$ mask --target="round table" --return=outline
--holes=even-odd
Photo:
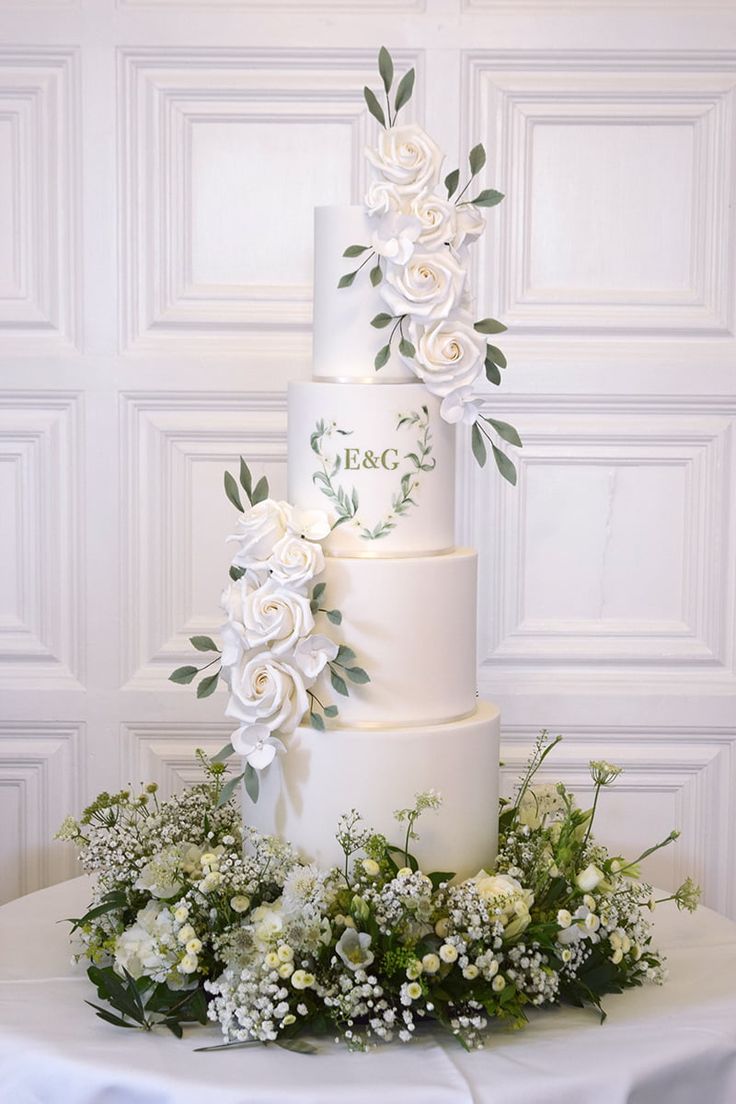
[[[736,924],[704,908],[691,917],[666,904],[655,912],[657,945],[667,954],[670,976],[664,988],[651,985],[606,1000],[607,1022],[601,1026],[594,1012],[572,1009],[534,1012],[524,1032],[491,1034],[485,1050],[468,1054],[453,1040],[431,1030],[411,1044],[387,1046],[366,1054],[352,1054],[332,1042],[321,1042],[317,1056],[299,1055],[274,1046],[198,1054],[194,1048],[221,1042],[216,1026],[188,1029],[180,1042],[171,1035],[118,1029],[99,1020],[83,1000],[97,998],[81,967],[71,964],[67,926],[58,919],[81,914],[89,899],[89,880],[80,878],[16,900],[0,909],[0,1103],[7,1104],[332,1104],[578,1104],[732,1104],[736,1099]]]

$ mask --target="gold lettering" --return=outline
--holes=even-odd
[[[345,470],[358,470],[360,466],[359,455],[359,450],[356,448],[345,448]]]
[[[394,448],[388,448],[383,451],[381,455],[381,466],[387,470],[395,470],[398,466],[398,451]],[[394,458],[393,462],[389,462],[387,458],[389,454],[393,454]]]

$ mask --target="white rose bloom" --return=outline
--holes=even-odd
[[[230,741],[235,753],[245,758],[249,765],[258,771],[265,769],[274,759],[278,751],[286,750],[281,741],[271,736],[270,730],[265,724],[243,725],[233,733]]]
[[[427,322],[445,319],[461,300],[467,273],[448,249],[435,252],[415,252],[405,266],[389,262],[385,266],[384,278],[379,286],[379,293],[393,315],[409,315],[416,319]]]
[[[414,194],[435,186],[439,178],[443,157],[439,148],[426,132],[414,123],[382,129],[376,148],[366,148],[365,154],[370,163],[379,171],[386,181],[393,183],[400,195]]]
[[[328,663],[336,658],[339,649],[337,644],[329,638],[321,634],[313,634],[299,641],[294,651],[293,661],[310,682],[317,678]]]
[[[308,701],[302,674],[291,662],[270,652],[260,652],[253,654],[246,654],[238,665],[230,669],[229,680],[231,694],[226,710],[226,715],[241,721],[244,726],[263,725],[271,732],[278,731],[291,732],[297,726],[307,709]]]
[[[229,537],[229,541],[238,542],[239,548],[232,562],[238,566],[248,568],[256,564],[261,565],[270,555],[275,545],[283,536],[286,531],[287,516],[286,509],[287,504],[267,499],[254,506],[246,509],[243,515],[238,518],[238,532]]]
[[[445,244],[454,244],[455,236],[455,206],[445,199],[431,192],[425,192],[416,196],[411,200],[410,209],[412,215],[419,220],[422,230],[418,240],[423,249],[431,249],[440,247]]]
[[[408,328],[409,337],[416,350],[416,358],[404,358],[407,365],[425,384],[430,392],[443,398],[462,387],[472,386],[482,373],[485,355],[486,338],[475,330],[470,319],[454,318],[425,325],[412,321]]]
[[[287,528],[289,532],[306,540],[313,541],[321,541],[329,535],[331,527],[327,513],[320,510],[305,510],[288,504],[284,504]]]
[[[221,605],[228,619],[227,624],[221,629],[222,641],[222,655],[221,660],[224,667],[229,667],[238,661],[243,652],[249,648],[244,621],[244,609],[250,595],[259,589],[268,579],[268,572],[247,570],[241,578],[228,584],[221,594]]]
[[[272,579],[262,587],[251,592],[246,599],[242,613],[244,639],[248,648],[261,648],[270,644],[270,650],[276,655],[281,655],[295,647],[300,639],[308,635],[315,625],[308,598]]]
[[[474,399],[472,386],[457,388],[443,398],[440,408],[440,414],[443,420],[451,424],[461,423],[467,425],[473,425],[479,418],[479,403]]]
[[[364,203],[370,216],[385,215],[392,211],[397,212],[402,210],[402,197],[393,184],[385,181],[377,181],[371,184],[365,196]]]
[[[324,555],[319,544],[287,534],[274,546],[269,565],[274,580],[294,588],[306,587],[316,575],[321,574],[325,567]]]
[[[417,218],[396,212],[391,212],[381,218],[371,237],[371,245],[376,254],[400,265],[406,264],[414,253],[415,244],[421,233],[421,225]]]
[[[485,228],[485,220],[479,209],[471,203],[453,206],[453,229],[452,244],[454,249],[459,249],[481,235]]]

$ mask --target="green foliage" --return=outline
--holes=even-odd
[[[335,625],[340,625],[342,621],[342,615],[340,611],[335,609],[326,611],[326,615],[331,623]]]
[[[501,438],[507,442],[517,447],[522,447],[522,442],[515,428],[509,424],[489,417],[483,416],[485,421],[492,426],[492,427]]]
[[[486,156],[485,149],[481,143],[471,149],[469,156],[469,161],[471,176],[477,175],[482,169],[486,162]]]
[[[87,970],[88,977],[97,990],[98,997],[108,1003],[118,1014],[87,1001],[98,1017],[116,1026],[150,1031],[157,1026],[167,1027],[175,1036],[182,1038],[182,1024],[195,1022],[204,1025],[207,1021],[207,1004],[203,989],[199,987],[182,991],[169,989],[165,983],[153,983],[144,977],[136,981],[125,969],[121,978],[112,967],[100,967],[92,965]]]
[[[473,424],[471,434],[471,444],[473,455],[481,468],[485,465],[487,458],[487,453],[483,436],[477,422]]]
[[[374,359],[374,366],[375,370],[380,370],[389,360],[391,353],[391,348],[389,343],[379,349]]]
[[[478,332],[484,334],[493,334],[505,332],[507,327],[495,319],[487,318],[478,321],[474,323],[474,329]]]
[[[398,86],[394,105],[394,109],[396,113],[410,101],[413,92],[415,80],[415,71],[412,67],[402,78]]]
[[[233,505],[243,514],[244,508],[240,496],[237,483],[231,473],[227,471],[224,474],[224,484],[226,496]]]
[[[343,257],[348,258],[354,258],[367,251],[371,247],[362,245],[351,245],[344,250]]]
[[[351,286],[354,281],[357,274],[358,270],[343,275],[338,282],[338,289],[340,289]]]
[[[370,269],[370,282],[373,287],[377,287],[381,282],[383,278],[383,275],[380,262],[377,262],[375,266]]]
[[[374,92],[369,87],[365,86],[363,91],[366,104],[370,113],[379,123],[382,127],[386,128],[386,118],[383,110]]]
[[[393,80],[394,72],[393,62],[390,53],[386,48],[382,46],[379,52],[378,61],[379,74],[380,74],[386,94],[390,92]]]
[[[196,650],[204,652],[220,652],[213,640],[208,636],[199,635],[189,638],[192,645]]]
[[[412,342],[405,338],[402,338],[399,345],[399,351],[402,356],[412,359],[416,356],[416,349]]]
[[[475,198],[470,201],[473,205],[480,207],[493,207],[499,204],[504,198],[504,194],[494,189],[487,189],[480,192]]]
[[[384,328],[392,322],[393,316],[386,313],[378,313],[371,321],[371,325],[376,328]]]
[[[486,346],[486,359],[491,361],[499,367],[503,369],[507,368],[507,360],[501,349],[489,343]]]
[[[244,774],[244,783],[246,792],[254,804],[257,803],[259,794],[259,773],[248,763],[246,766]]]
[[[460,171],[458,168],[448,173],[444,181],[447,192],[447,198],[450,199],[457,189],[459,183]]]
[[[508,456],[492,444],[491,446],[494,459],[500,474],[512,485],[516,486],[517,478],[517,474],[515,465]]]
[[[487,380],[494,385],[500,385],[501,381],[501,374],[497,365],[489,359],[485,359],[485,371]]]
[[[207,697],[214,693],[219,677],[219,670],[212,675],[206,677],[200,681],[197,688],[196,695],[198,699]]]
[[[179,684],[190,684],[199,672],[199,668],[192,666],[182,666],[173,671],[169,676],[169,681]]]

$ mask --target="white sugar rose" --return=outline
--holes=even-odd
[[[300,641],[297,645],[294,652],[294,662],[310,681],[316,679],[328,663],[336,658],[339,649],[337,644],[329,638],[321,634],[313,634]]]
[[[265,500],[250,508],[238,519],[238,531],[227,539],[238,544],[238,550],[233,560],[234,565],[247,568],[260,564],[268,558],[277,542],[281,539],[286,531],[287,514],[286,509],[287,504],[269,499]]]
[[[479,403],[474,399],[472,386],[458,388],[443,398],[440,408],[440,414],[443,420],[451,424],[461,423],[467,425],[473,425],[479,418]]]
[[[308,701],[303,676],[293,663],[270,652],[260,652],[253,654],[245,654],[238,665],[229,669],[228,678],[231,693],[225,714],[240,721],[244,726],[262,724],[271,732],[279,731],[290,732],[296,728],[307,709]]]
[[[382,175],[386,181],[393,183],[400,195],[414,194],[435,186],[438,182],[443,156],[437,145],[422,128],[414,124],[387,128],[382,131],[376,148],[366,148],[365,153],[368,160]]]
[[[284,503],[288,531],[307,540],[314,541],[321,541],[329,535],[331,527],[327,512],[320,510],[306,510]]]
[[[379,286],[379,293],[393,315],[409,315],[417,319],[427,322],[445,319],[461,300],[466,279],[466,272],[448,249],[435,252],[415,252],[405,266],[386,262],[384,278]]]
[[[404,358],[407,365],[425,384],[430,392],[442,398],[458,388],[472,385],[481,374],[484,362],[486,342],[485,338],[475,330],[471,320],[452,318],[426,325],[411,321],[408,331],[410,339],[415,346],[416,354],[414,358]]]
[[[276,738],[271,736],[268,726],[260,724],[242,726],[233,733],[230,741],[234,751],[238,755],[243,757],[251,767],[258,771],[263,770],[272,762],[278,751],[285,750],[283,743]]]
[[[486,224],[483,216],[478,208],[471,203],[466,203],[453,207],[454,216],[452,242],[453,248],[458,249],[469,244],[483,233]]]
[[[426,250],[436,248],[448,243],[454,243],[455,233],[455,207],[446,200],[430,192],[424,192],[412,198],[409,210],[421,225],[421,233],[418,240],[420,245]]]
[[[243,609],[243,622],[244,638],[249,648],[256,648],[270,645],[270,650],[276,655],[281,655],[295,647],[299,640],[311,632],[314,622],[308,598],[279,583],[272,578],[268,583],[250,593],[246,598]]]
[[[274,546],[269,565],[273,579],[294,588],[306,587],[313,578],[324,570],[325,563],[323,553],[319,544],[287,534]]]
[[[225,612],[228,620],[221,630],[222,644],[222,666],[230,666],[238,661],[241,654],[250,647],[247,637],[244,621],[244,609],[250,595],[264,585],[268,577],[267,571],[248,570],[241,578],[228,584],[221,594],[221,606]]]
[[[385,181],[377,181],[371,184],[365,196],[364,203],[369,215],[374,216],[384,215],[390,212],[398,212],[402,210],[402,197],[393,184]]]
[[[371,246],[376,254],[401,265],[406,264],[414,252],[415,244],[421,233],[421,223],[413,216],[392,212],[381,218],[371,237]]]

